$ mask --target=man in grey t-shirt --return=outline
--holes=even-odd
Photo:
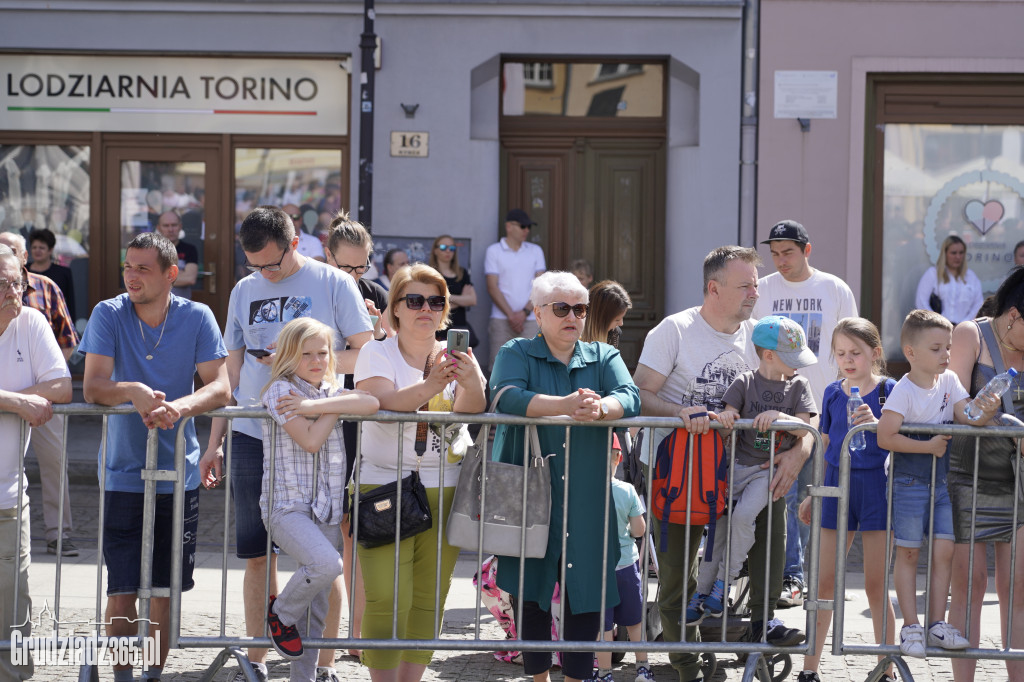
[[[726,245],[711,252],[704,260],[704,296],[702,305],[669,316],[648,334],[633,380],[640,390],[643,415],[680,417],[683,427],[696,434],[707,433],[716,410],[723,408],[722,396],[735,377],[758,364],[751,338],[754,325],[750,318],[758,296],[758,266],[762,263],[754,249]],[[666,641],[682,641],[683,600],[695,593],[697,558],[702,528],[690,527],[690,544],[686,544],[686,525],[669,524],[667,545],[657,548],[660,581],[659,608]],[[774,502],[772,532],[780,537],[785,531],[785,495],[810,452],[800,448],[776,455],[776,473],[770,485]],[[700,679],[702,662],[696,655],[672,653],[670,659],[682,682]],[[769,593],[776,595],[781,588],[784,553],[772,552]],[[750,557],[751,576],[764,575],[766,541],[755,545]],[[757,579],[751,581],[751,607],[754,614],[761,614],[765,599],[765,584]],[[783,627],[768,630],[768,642],[793,644],[800,632]],[[758,516],[757,537],[768,539],[767,514]],[[686,641],[699,641],[696,626],[686,631]],[[654,538],[661,535],[659,520],[651,515]],[[768,614],[771,619],[775,599],[770,600]],[[660,442],[665,432],[655,432],[654,439]]]
[[[251,274],[238,282],[231,293],[224,337],[228,352],[228,372],[237,406],[259,407],[261,390],[268,380],[277,337],[285,323],[299,317],[314,317],[335,330],[337,372],[352,373],[359,348],[371,339],[373,326],[354,280],[341,271],[297,253],[298,237],[289,216],[275,206],[260,206],[248,214],[241,225],[239,239]],[[232,425],[231,473],[236,525],[236,555],[246,560],[243,588],[247,635],[263,636],[267,607],[265,588],[267,535],[259,511],[264,455],[260,421],[255,419],[235,419]],[[218,484],[222,476],[223,442],[227,428],[226,419],[213,419],[209,444],[200,463],[201,480],[207,488]],[[249,658],[259,674],[266,676],[265,658],[267,650],[249,648]],[[270,594],[277,593],[275,556],[271,555]]]

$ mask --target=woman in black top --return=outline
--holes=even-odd
[[[441,235],[435,239],[430,254],[428,264],[440,273],[447,283],[451,308],[449,328],[467,329],[470,333],[470,347],[476,347],[480,341],[467,320],[467,310],[477,303],[476,293],[468,272],[459,265],[455,241],[450,235]],[[447,332],[438,332],[438,340],[445,338]]]
[[[55,282],[62,293],[73,320],[77,318],[76,306],[71,269],[56,263],[53,257],[53,252],[56,245],[56,236],[50,229],[33,229],[29,235],[29,243],[33,262],[28,267],[33,272],[47,277]]]

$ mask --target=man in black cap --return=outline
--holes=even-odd
[[[485,272],[488,293],[492,301],[492,311],[488,329],[490,341],[490,360],[492,365],[499,349],[509,340],[518,337],[531,338],[537,334],[538,326],[532,311],[530,296],[533,279],[546,270],[544,253],[540,246],[528,241],[533,222],[525,211],[513,208],[507,213],[505,225],[506,236],[487,248],[485,256]]]
[[[831,354],[831,341],[834,328],[840,319],[858,315],[856,301],[848,285],[838,277],[811,267],[808,261],[812,248],[806,228],[794,220],[783,220],[773,225],[764,244],[769,246],[776,272],[759,279],[759,298],[754,309],[754,318],[770,315],[781,315],[797,321],[804,330],[808,346],[818,358],[818,363],[798,370],[800,374],[808,378],[816,406],[823,406],[825,387],[838,377],[838,368]],[[799,501],[806,496],[806,486],[810,483],[811,465],[808,459],[797,482],[787,495],[788,514],[786,552],[783,588],[777,606],[784,608],[801,605],[804,588],[803,556],[808,537],[808,529],[797,521],[796,512]],[[812,423],[817,427],[818,418],[812,416]]]

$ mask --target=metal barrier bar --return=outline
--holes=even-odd
[[[181,571],[184,516],[186,455],[184,431],[187,419],[178,424],[175,442],[174,471],[163,471],[157,468],[155,432],[151,432],[147,448],[147,468],[143,476],[147,490],[144,523],[151,526],[155,510],[157,481],[174,481],[174,519],[173,523],[171,589],[164,591],[152,588],[149,568],[152,564],[152,533],[144,544],[142,562],[143,573],[139,593],[141,617],[149,613],[148,597],[169,596],[171,601],[170,618],[164,630],[170,640],[171,648],[198,647],[225,648],[243,646],[270,647],[268,637],[231,636],[226,634],[227,549],[230,544],[226,536],[221,544],[223,553],[218,636],[181,637]],[[339,418],[357,421],[379,420],[405,423],[428,420],[442,425],[442,435],[446,434],[449,426],[469,422],[495,424],[556,426],[565,429],[566,456],[563,487],[562,558],[560,569],[560,583],[565,595],[570,463],[569,451],[574,428],[605,428],[611,441],[611,429],[616,427],[675,428],[682,424],[678,419],[642,418],[603,421],[598,424],[570,423],[563,419],[536,419],[497,414],[465,415],[446,413],[405,413],[381,412],[371,417],[343,415]],[[309,639],[304,643],[311,648],[341,648],[355,646],[366,649],[431,649],[485,651],[508,647],[505,639],[481,639],[479,590],[477,594],[475,636],[473,640],[456,640],[441,638],[439,630],[442,616],[439,593],[435,589],[435,638],[427,640]],[[737,643],[725,642],[718,642],[607,642],[601,645],[601,650],[628,651],[640,648],[653,652],[683,652],[700,653],[710,651],[755,654],[801,652],[799,647],[773,647],[765,642]],[[56,406],[55,412],[68,415],[102,415],[100,480],[102,493],[105,489],[105,474],[108,415],[136,413],[129,405],[111,408],[88,405]],[[516,644],[521,650],[548,651],[554,649],[566,651],[595,651],[598,642],[533,642],[521,641]],[[223,408],[206,415],[230,419],[248,417],[262,418],[267,415],[263,409]],[[820,437],[814,429],[801,422],[779,422],[771,431],[807,430],[813,434],[820,448]],[[96,608],[98,623],[102,612],[102,558],[100,554],[97,559]],[[230,425],[227,434],[225,506],[227,512],[230,492],[231,432]],[[354,500],[358,506],[361,458],[356,458]],[[610,486],[605,486],[604,502],[605,519],[612,511]],[[601,557],[608,563],[613,548],[606,533]],[[648,542],[641,551],[645,574],[648,559],[652,556]],[[273,477],[276,447],[270,443],[270,472]],[[99,547],[101,547],[104,507],[101,495]],[[654,437],[646,443],[653,465],[655,448]],[[441,491],[439,523],[444,523],[444,497]],[[737,421],[735,428],[752,428],[750,420]],[[440,468],[442,491],[447,463],[443,459]],[[605,460],[606,478],[611,476],[611,460]],[[819,463],[815,462],[815,482],[820,485]],[[649,475],[647,485],[649,501],[653,479]],[[643,583],[645,603],[648,587],[646,578]],[[607,588],[607,578],[605,573],[601,580],[603,588]],[[397,632],[396,617],[393,613],[393,634]],[[0,648],[10,646],[10,642],[0,642]],[[358,524],[354,522],[354,535],[358,535]],[[687,524],[687,540],[693,530]],[[770,473],[774,475],[774,454]],[[687,556],[686,569],[688,575],[690,562]],[[229,525],[225,519],[224,529],[226,534]],[[527,493],[524,476],[524,500]],[[438,548],[444,542],[439,536]],[[398,547],[396,542],[396,563],[398,558]],[[138,637],[146,635],[143,628]],[[817,561],[812,552],[811,561]],[[350,620],[353,607],[350,602]],[[520,570],[520,583],[524,572]],[[646,608],[643,617],[646,622]]]
[[[934,425],[904,424],[899,432],[905,435],[948,435],[975,439],[970,517],[970,539],[968,543],[967,598],[964,636],[969,639],[973,636],[971,615],[975,599],[973,575],[977,544],[987,542],[977,539],[978,490],[981,443],[982,438],[1011,438],[1019,454],[1024,431],[1024,423],[1011,416],[1001,414],[1002,424],[979,427],[967,425]],[[838,495],[834,495],[826,488],[813,488],[812,493],[815,497],[838,496],[836,564],[836,595],[842,594],[845,589],[847,566],[846,547],[851,459],[848,445],[854,435],[861,432],[874,432],[878,424],[870,423],[851,428],[841,446]],[[895,645],[853,645],[845,642],[845,605],[843,599],[837,598],[833,602],[834,616],[832,654],[836,656],[867,655],[884,657],[872,673],[882,670],[882,666],[894,663],[900,671],[903,679],[913,681],[912,674],[900,657],[899,647]],[[962,651],[928,648],[928,657],[1006,660],[1024,660],[1024,650],[1011,648],[1010,641],[1013,616],[1011,607],[1002,648],[971,647]],[[1019,484],[1015,482],[1010,528],[1010,587],[1009,605],[1013,603],[1017,537],[1020,525]],[[936,467],[933,461],[929,502],[929,528],[925,599],[931,591],[930,577],[932,569],[934,534],[934,508]],[[889,505],[887,516],[890,538],[892,534],[892,477],[890,473],[887,496]],[[1020,455],[1014,457],[1013,467],[1018,481],[1021,474]],[[890,571],[886,570],[885,599],[890,595]],[[820,514],[820,499],[814,499],[813,506],[815,518]],[[892,565],[892,542],[886,556],[888,566]],[[883,622],[883,642],[888,624],[886,618]],[[926,624],[930,620],[926,605]]]

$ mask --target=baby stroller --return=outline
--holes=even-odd
[[[746,635],[751,614],[749,606],[749,577],[746,561],[738,579],[732,583],[727,612],[725,642],[739,642]],[[634,485],[649,511],[650,507],[646,498],[647,487],[643,467],[640,461],[644,435],[642,429],[631,443],[628,437],[624,441],[628,448],[623,454],[622,479]],[[780,682],[788,677],[792,670],[792,657],[788,654],[781,653],[763,656],[773,682]],[[657,605],[660,586],[647,607],[647,636],[652,641],[663,641],[660,614]],[[722,618],[707,618],[699,627],[702,641],[713,642],[722,641]],[[657,578],[657,557],[649,525],[648,532],[640,541],[642,558],[644,543],[651,549],[649,557],[649,570]],[[702,653],[703,665],[702,672],[705,679],[710,679],[717,669],[717,656],[713,653]],[[747,655],[741,654],[738,659],[741,664],[746,663]],[[629,639],[622,628],[622,639]],[[612,660],[617,656],[620,661],[623,654],[615,654]],[[707,528],[704,532],[706,541]]]

